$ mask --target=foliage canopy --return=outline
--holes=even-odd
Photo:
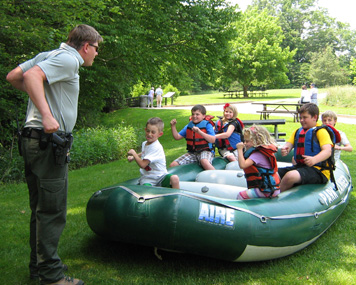
[[[76,24],[85,23],[91,25],[97,29],[104,39],[100,52],[93,67],[80,69],[81,78],[78,127],[94,125],[97,116],[103,108],[111,110],[123,105],[124,98],[129,96],[133,86],[139,82],[151,85],[162,85],[170,83],[179,88],[183,78],[199,70],[199,77],[206,81],[213,76],[213,70],[226,56],[226,43],[235,35],[230,23],[240,15],[221,0],[192,0],[188,1],[168,0],[80,0],[76,1],[64,0],[59,2],[38,0],[30,1],[4,0],[0,12],[0,21],[2,28],[0,32],[0,74],[4,79],[7,73],[20,63],[31,58],[40,52],[57,48],[61,42],[66,41],[67,34]],[[4,138],[10,138],[15,126],[16,106],[21,120],[23,120],[26,108],[27,96],[16,91],[7,83],[1,80],[3,95],[1,99],[0,126]]]
[[[278,24],[278,18],[269,16],[265,10],[259,11],[255,8],[244,13],[241,20],[236,22],[236,29],[238,33],[237,37],[231,42],[231,56],[229,62],[226,66],[225,73],[225,77],[229,78],[237,79],[244,89],[244,96],[247,97],[247,90],[251,83],[255,85],[266,84],[270,86],[277,86],[281,84],[285,84],[289,82],[286,73],[288,71],[287,64],[292,61],[295,51],[290,52],[288,48],[283,48],[280,46],[284,37],[282,30]]]

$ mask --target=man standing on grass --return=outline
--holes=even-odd
[[[310,87],[311,87],[310,93],[311,97],[311,101],[310,102],[315,104],[318,105],[318,101],[317,99],[318,93],[318,89],[316,88],[314,83],[311,83]]]
[[[102,37],[93,27],[86,25],[78,25],[70,33],[66,43],[62,43],[58,49],[52,51],[40,53],[36,57],[21,64],[10,72],[7,76],[7,80],[16,88],[27,93],[30,99],[28,105],[25,125],[21,133],[21,148],[25,164],[25,174],[29,192],[31,213],[30,228],[30,279],[39,279],[41,284],[84,284],[82,280],[66,277],[63,272],[68,268],[62,262],[57,252],[59,240],[66,223],[68,163],[68,155],[72,140],[71,134],[77,118],[77,113],[79,90],[79,66],[91,66],[98,52],[98,44],[102,41]]]
[[[157,104],[157,108],[161,108],[163,91],[160,85],[156,90],[156,96]]]

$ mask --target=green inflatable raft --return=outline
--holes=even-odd
[[[243,201],[236,200],[236,194],[245,187],[218,183],[214,177],[214,170],[196,183],[195,179],[203,169],[195,164],[170,168],[170,172],[179,175],[181,180],[181,189],[174,189],[136,185],[137,180],[132,180],[100,190],[93,194],[87,205],[87,221],[91,229],[97,234],[107,239],[149,246],[165,250],[189,253],[236,262],[245,262],[267,260],[283,257],[294,253],[308,246],[324,233],[339,217],[347,205],[352,189],[351,177],[348,168],[342,161],[338,161],[334,174],[336,179],[337,190],[334,183],[329,182],[325,185],[315,185],[299,186],[280,194],[276,199],[254,199]],[[226,166],[227,162],[220,158],[214,158],[214,167],[221,172]],[[230,170],[226,179],[235,178],[242,170]]]

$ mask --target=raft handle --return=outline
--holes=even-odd
[[[266,223],[267,222],[267,218],[264,216],[260,216],[260,220],[262,223]]]
[[[102,191],[100,190],[96,192],[95,192],[93,196],[96,197],[102,194]]]
[[[314,214],[314,216],[317,220],[319,216],[319,214],[317,212]]]
[[[144,203],[146,199],[144,198],[146,197],[141,196],[139,197],[138,197],[137,201],[138,199],[138,203]]]

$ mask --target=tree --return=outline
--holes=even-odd
[[[253,0],[252,7],[256,7],[260,10],[267,9],[269,14],[278,18],[285,37],[281,46],[288,47],[292,50],[297,50],[294,60],[289,66],[290,72],[288,76],[293,86],[300,86],[306,82],[308,78],[303,76],[302,64],[310,63],[312,54],[323,49],[328,45],[332,47],[335,53],[340,57],[341,63],[344,68],[348,68],[351,56],[355,56],[356,32],[351,30],[349,25],[337,21],[330,16],[327,9],[319,7],[317,0]]]
[[[248,97],[247,90],[251,83],[257,86],[262,85],[271,84],[275,85],[288,83],[288,79],[286,75],[287,69],[286,64],[291,61],[296,51],[289,51],[289,48],[282,48],[280,45],[283,39],[283,34],[281,29],[278,24],[278,19],[268,15],[266,11],[257,11],[257,9],[252,9],[244,13],[240,21],[236,21],[236,28],[238,35],[231,43],[231,53],[229,62],[226,66],[224,74],[233,81],[237,79],[244,89],[244,97]]]
[[[356,84],[356,58],[352,58],[351,60],[350,69],[351,76],[355,77],[353,79],[353,84]]]
[[[348,74],[340,67],[338,58],[334,54],[332,47],[328,46],[322,52],[318,53],[312,53],[312,62],[310,66],[310,76],[312,80],[316,84],[321,87],[325,87],[346,84],[348,80]]]
[[[116,70],[113,82],[120,83],[119,88],[111,89],[117,92],[111,92],[111,97],[119,98],[128,94],[126,90],[120,90],[125,86],[133,86],[139,81],[152,86],[164,84],[170,82],[177,87],[187,87],[179,84],[189,82],[183,78],[188,74],[198,71],[200,76],[207,80],[214,75],[214,68],[225,57],[227,42],[231,39],[232,31],[229,24],[237,15],[232,7],[228,7],[222,0],[204,0],[185,1],[171,0],[167,1],[155,0],[143,0],[139,1],[123,0],[117,1],[110,1],[110,8],[107,16],[98,23],[103,27],[105,38],[105,47],[108,51],[104,56],[108,59],[105,63],[106,68]]]
[[[197,77],[208,80],[214,76],[215,69],[226,56],[226,47],[233,34],[233,30],[230,24],[238,15],[232,7],[227,6],[224,0],[190,0],[186,1],[172,0],[76,0],[49,1],[35,0],[3,0],[0,12],[0,77],[5,78],[7,73],[18,64],[43,51],[57,48],[61,42],[65,41],[69,31],[77,24],[84,23],[94,26],[105,39],[92,67],[81,69],[78,127],[95,124],[97,115],[105,108],[110,109],[123,105],[123,99],[129,96],[133,87],[139,82],[149,86],[171,82],[186,84],[187,74],[199,72]],[[20,121],[24,118],[27,96],[15,90],[6,81],[0,81],[0,85],[2,89],[0,117],[0,131],[4,140],[14,132],[16,114],[14,106],[19,108]],[[185,71],[180,74],[177,70]]]

